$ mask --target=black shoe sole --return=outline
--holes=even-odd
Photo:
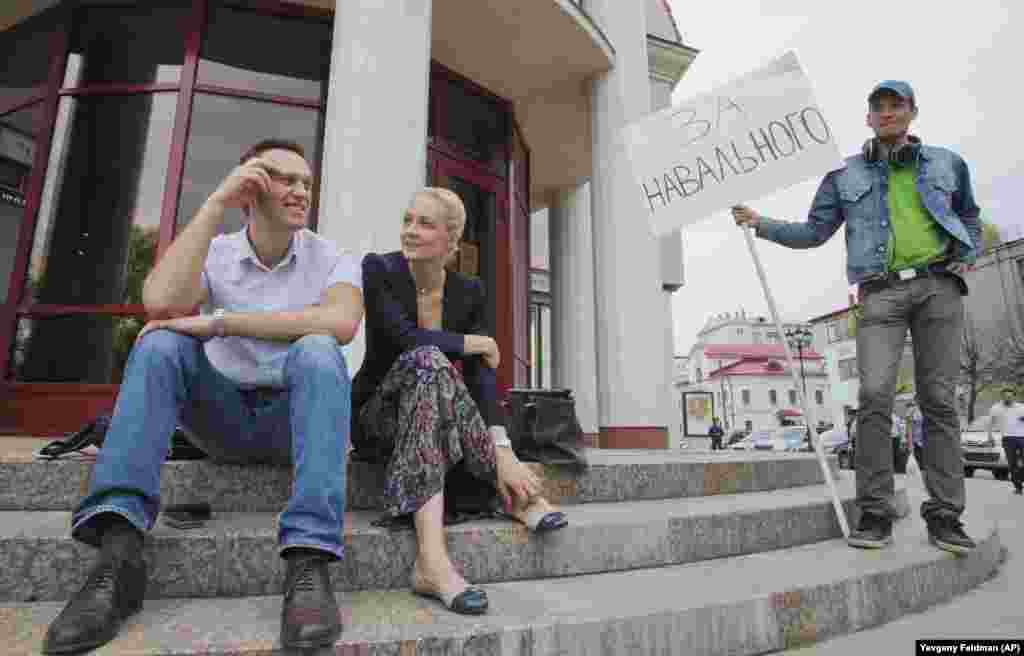
[[[973,552],[976,548],[976,546],[957,545],[953,543],[945,542],[929,535],[929,541],[935,546],[945,551],[959,555],[965,555]]]
[[[893,538],[890,536],[882,540],[878,540],[865,538],[857,538],[852,536],[847,539],[848,546],[864,549],[879,549],[887,547],[893,543]]]

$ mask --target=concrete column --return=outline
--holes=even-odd
[[[645,18],[642,4],[610,0],[595,0],[587,2],[587,9],[608,36],[616,51],[615,68],[593,81],[592,98],[593,172],[592,180],[597,319],[598,405],[602,447],[616,448],[667,448],[667,427],[670,421],[667,407],[671,351],[666,351],[666,302],[662,296],[659,245],[650,230],[636,194],[620,140],[620,131],[625,125],[650,113],[650,94]]]
[[[376,0],[347,0],[335,3],[333,38],[321,178],[319,232],[362,258],[367,252],[384,252],[398,249],[400,218],[415,190],[425,184],[432,0],[403,0],[399,2],[380,2]],[[362,330],[350,348],[349,367],[356,372],[366,350]]]
[[[590,184],[586,183],[576,188],[561,192],[553,198],[549,210],[549,251],[552,303],[553,386],[570,388],[574,392],[578,417],[589,444],[598,446],[598,412],[595,352],[596,348],[593,244]]]

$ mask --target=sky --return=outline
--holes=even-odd
[[[1005,240],[1024,236],[1024,160],[1019,152],[1022,139],[1017,101],[1024,99],[1018,73],[1024,62],[1024,3],[1019,0],[974,0],[968,3],[939,3],[923,0],[861,0],[849,3],[815,0],[729,0],[727,12],[687,0],[669,0],[685,44],[701,51],[672,95],[676,104],[746,72],[789,49],[795,49],[812,82],[820,106],[833,129],[842,154],[856,153],[871,133],[865,124],[867,94],[880,79],[907,79],[914,87],[920,113],[911,130],[926,142],[947,147],[961,154],[969,164],[982,217],[998,225]],[[747,314],[768,316],[768,307],[744,238],[727,213],[711,217],[701,230],[683,233],[685,284],[673,297],[676,355],[686,355],[709,316],[746,309]],[[814,250],[790,250],[758,238],[756,243],[781,320],[806,320],[846,306],[849,289],[845,277],[845,245],[841,229],[828,243]],[[813,179],[763,198],[742,201],[769,217],[804,221],[820,179]]]

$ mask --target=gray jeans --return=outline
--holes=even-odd
[[[856,459],[857,504],[861,510],[894,517],[894,468],[891,432],[892,412],[898,372],[908,327],[912,338],[917,400],[924,418],[925,443],[920,464],[929,498],[922,504],[921,515],[926,518],[941,514],[958,516],[966,506],[959,423],[955,399],[955,384],[959,371],[963,321],[962,282],[949,274],[897,282],[890,286],[862,294],[863,315],[857,329],[857,352],[860,381]]]

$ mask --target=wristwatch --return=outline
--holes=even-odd
[[[492,426],[488,428],[496,447],[512,448],[512,443],[508,436],[504,426]]]
[[[223,308],[218,308],[213,312],[212,327],[213,325],[214,336],[219,337],[225,337],[225,312]]]

